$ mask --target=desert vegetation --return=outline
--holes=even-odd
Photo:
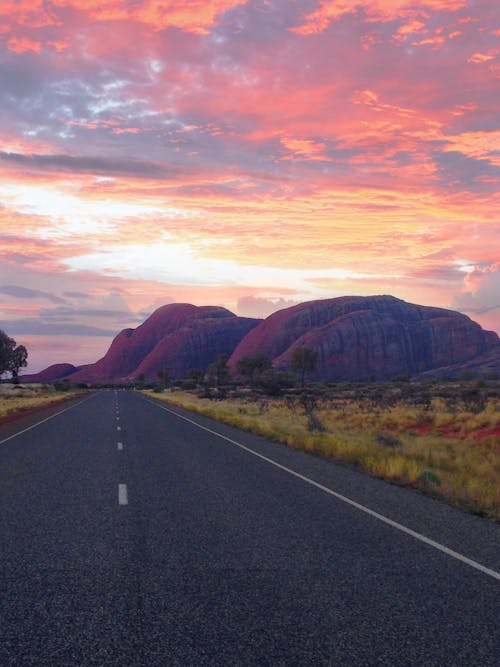
[[[437,383],[414,383],[406,382],[318,384],[289,389],[276,396],[248,387],[233,388],[222,393],[223,398],[215,398],[204,390],[178,390],[154,395],[160,398],[246,430],[326,458],[354,465],[373,475],[396,483],[410,485],[473,512],[500,520],[500,385],[498,381],[448,382]]]
[[[0,330],[0,378],[6,373],[10,373],[14,382],[18,382],[18,375],[20,368],[27,367],[27,361],[28,353],[24,345],[18,345],[15,340],[7,335],[4,331]]]
[[[65,399],[75,397],[81,392],[76,389],[67,388],[67,390],[59,391],[52,385],[30,384],[32,385],[17,385],[2,383],[0,386],[0,420],[10,417],[15,414],[21,414],[27,411],[40,408]]]

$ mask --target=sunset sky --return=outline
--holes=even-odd
[[[460,309],[487,328],[500,332],[500,239],[498,178],[500,171],[500,7],[498,0],[183,0],[0,0],[0,327],[29,349],[31,372],[57,362],[87,363],[100,358],[119,329],[140,324],[156,307],[173,301],[222,305],[243,316],[261,316],[301,301],[352,294],[391,294],[411,302]]]

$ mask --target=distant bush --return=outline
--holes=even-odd
[[[57,381],[53,383],[53,386],[56,391],[62,392],[66,392],[70,390],[71,386],[69,380],[65,380],[61,381]]]
[[[263,354],[257,354],[259,355],[242,357],[237,363],[237,367],[238,373],[242,376],[251,384],[258,384],[262,373],[272,368],[272,363],[271,358]]]
[[[280,396],[283,390],[291,386],[294,383],[289,374],[273,369],[269,369],[264,371],[260,374],[256,383],[256,386],[268,396]]]
[[[184,390],[195,390],[197,387],[197,383],[193,380],[184,380],[180,383],[180,387]]]
[[[425,470],[419,475],[418,480],[420,482],[427,483],[439,486],[442,484],[441,479],[434,471],[430,470]]]
[[[393,448],[399,447],[403,444],[400,439],[390,433],[384,432],[379,432],[375,434],[375,438],[376,442],[385,446]]]

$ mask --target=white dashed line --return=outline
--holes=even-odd
[[[119,505],[127,505],[128,503],[128,498],[127,485],[125,484],[119,484],[118,487],[118,501]]]
[[[122,442],[118,442],[117,445],[117,449],[121,451],[122,449],[123,451],[123,444]]]
[[[117,426],[117,431],[121,431],[121,427],[119,426]]]

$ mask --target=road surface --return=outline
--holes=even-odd
[[[105,391],[62,407],[57,415],[33,417],[0,430],[0,666],[7,667],[226,665],[353,665],[498,666],[500,655],[499,611],[500,573],[499,527],[424,496],[214,422],[129,391]]]

